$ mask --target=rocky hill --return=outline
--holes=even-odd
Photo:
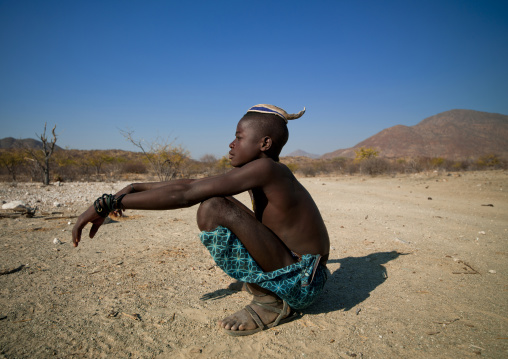
[[[0,149],[23,148],[30,148],[41,149],[42,147],[42,143],[41,141],[29,138],[25,139],[16,139],[12,137],[6,137],[8,138],[4,138],[0,139]],[[62,148],[57,145],[55,145],[55,150],[61,150]]]
[[[286,155],[286,157],[306,157],[310,158],[315,159],[320,157],[320,155],[314,154],[309,153],[300,149],[297,150],[292,152]]]
[[[463,159],[492,153],[503,156],[508,157],[508,116],[500,114],[457,109],[438,114],[427,118],[414,126],[397,125],[386,129],[350,148],[337,150],[322,156],[322,158],[347,157],[355,157],[354,150],[361,147],[373,148],[377,149],[382,157],[394,158],[405,157],[442,157],[450,159]]]

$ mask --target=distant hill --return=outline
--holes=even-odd
[[[288,154],[284,157],[306,157],[314,159],[316,159],[320,157],[320,155],[308,153],[302,150],[298,149],[299,150],[294,151],[289,154]]]
[[[408,157],[442,157],[450,159],[463,159],[492,153],[503,156],[508,156],[508,115],[467,110],[455,109],[426,118],[414,126],[397,125],[386,129],[350,148],[337,150],[323,155],[322,158],[346,157],[355,157],[354,150],[361,147],[374,148],[380,152],[380,156],[389,158]]]
[[[42,149],[42,143],[41,141],[29,138],[25,139],[16,139],[12,137],[8,137],[6,138],[0,139],[0,149],[23,148],[27,148]],[[62,150],[62,148],[55,144],[55,150]]]

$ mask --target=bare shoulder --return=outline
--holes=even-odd
[[[250,162],[241,167],[235,168],[225,175],[233,175],[242,174],[246,176],[250,176],[254,175],[256,177],[261,181],[272,178],[281,169],[281,164],[271,159],[267,158],[261,158]]]
[[[249,171],[256,174],[260,181],[260,185],[263,184],[267,185],[268,184],[277,183],[284,180],[296,180],[291,172],[288,167],[281,163],[273,160],[269,158],[261,158],[263,159],[258,159],[244,166],[245,167],[249,166]]]
[[[230,171],[222,175],[200,179],[195,181],[191,184],[191,196],[200,200],[216,196],[228,196],[233,195],[256,188],[263,187],[275,181],[280,175],[277,173],[278,169],[277,163],[270,159],[257,159],[240,167],[234,168]]]

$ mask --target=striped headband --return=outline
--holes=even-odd
[[[288,120],[292,120],[300,118],[305,112],[306,111],[305,106],[303,110],[296,114],[289,114],[284,110],[278,107],[272,105],[264,104],[259,104],[257,105],[252,107],[246,112],[253,112],[273,114],[278,116],[285,120],[286,125],[288,122]]]

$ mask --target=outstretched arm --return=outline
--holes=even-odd
[[[195,179],[181,179],[177,180],[169,181],[154,182],[136,183],[132,183],[128,185],[114,195],[117,197],[123,194],[128,194],[133,193],[142,192],[158,188],[177,183],[184,184],[192,183]],[[122,216],[123,210],[119,209],[120,210],[116,210],[111,214],[115,217]]]
[[[132,183],[125,187],[116,194],[117,196],[125,193],[125,194],[138,192],[142,192],[153,189],[166,186],[170,184],[179,183],[190,183],[194,181],[194,179],[180,179],[178,180],[168,181],[154,182],[136,183]]]
[[[139,188],[145,190],[138,192],[138,184],[132,185],[137,192],[133,192],[130,185],[118,192],[117,196],[125,194],[121,203],[122,209],[165,210],[189,207],[212,197],[225,197],[240,193],[255,187],[262,186],[271,176],[267,161],[257,160],[238,168],[234,169],[224,175],[194,180],[180,180],[153,184],[140,184]],[[77,246],[81,239],[82,229],[89,223],[93,223],[89,235],[92,239],[105,220],[96,213],[94,206],[92,206],[79,216],[72,232],[73,245]]]
[[[158,196],[165,196],[169,193],[181,191],[196,180],[190,179],[184,179],[165,182],[141,183],[130,184],[115,194],[116,198],[123,194],[129,194],[129,200],[134,196],[133,206],[128,207],[123,202],[123,209],[131,208],[140,209],[169,209],[161,206],[161,201],[157,203]],[[81,240],[82,230],[89,223],[93,223],[88,237],[93,238],[106,219],[98,215],[93,205],[80,215],[72,231],[72,238],[73,244],[76,248]],[[122,209],[119,209],[114,215],[121,215]]]

